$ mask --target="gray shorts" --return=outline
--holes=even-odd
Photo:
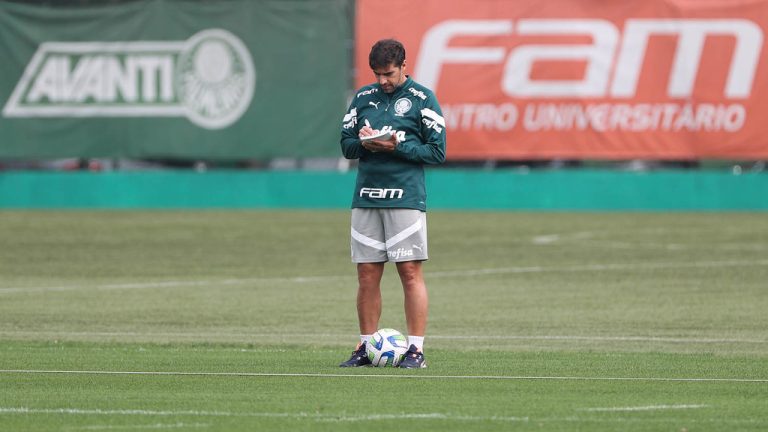
[[[361,263],[384,262],[388,261],[397,262],[428,260],[426,213],[416,209],[360,208],[353,208],[351,219],[351,246],[352,262]]]

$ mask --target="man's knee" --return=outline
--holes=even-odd
[[[422,269],[420,261],[411,261],[407,262],[402,262],[397,264],[397,269],[401,279],[404,285],[421,284],[423,280]]]
[[[380,282],[383,272],[383,264],[379,263],[365,263],[363,264],[358,264],[358,280],[361,286],[377,286]]]

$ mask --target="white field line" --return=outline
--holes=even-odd
[[[716,261],[679,262],[633,263],[595,264],[586,264],[568,265],[556,267],[533,266],[523,267],[509,267],[426,272],[427,278],[458,277],[468,277],[488,275],[507,274],[572,272],[592,272],[638,270],[652,270],[686,268],[703,268],[757,266],[768,266],[768,259],[764,260],[738,260]],[[344,275],[282,277],[247,278],[214,280],[160,281],[138,283],[122,283],[95,285],[79,285],[36,287],[10,287],[0,288],[0,295],[7,294],[45,292],[67,291],[88,289],[101,290],[117,290],[171,288],[181,287],[235,285],[270,283],[307,283],[340,280],[354,280],[354,274]]]
[[[581,409],[581,411],[592,412],[639,412],[646,411],[669,410],[699,409],[708,407],[708,405],[700,404],[689,404],[669,405],[665,405],[660,405],[641,406],[633,407],[609,407],[587,408]]]
[[[274,418],[307,419],[322,421],[360,421],[426,419],[476,421],[486,421],[525,422],[529,420],[525,417],[485,416],[462,416],[443,413],[409,413],[378,415],[340,415],[302,412],[294,413],[246,412],[210,411],[183,410],[179,411],[132,410],[120,409],[111,410],[95,409],[63,408],[41,409],[22,407],[0,407],[0,414],[51,414],[74,415],[114,415],[137,416],[189,416],[212,417],[255,417]]]
[[[61,415],[88,416],[142,416],[147,417],[160,416],[224,417],[279,418],[294,420],[313,420],[317,422],[342,422],[388,420],[421,420],[478,421],[512,422],[525,423],[532,421],[541,422],[595,422],[626,423],[636,421],[646,424],[650,422],[668,422],[668,419],[642,418],[635,419],[627,418],[617,418],[605,419],[590,417],[586,418],[574,416],[555,418],[536,418],[531,420],[527,417],[505,416],[470,416],[441,413],[408,413],[385,415],[358,415],[354,416],[343,414],[338,415],[330,414],[298,412],[294,413],[248,412],[204,411],[185,410],[169,411],[115,409],[109,410],[101,409],[55,408],[42,409],[23,407],[0,407],[0,415],[28,414]],[[720,418],[705,418],[687,419],[686,421],[697,423],[758,424],[763,424],[760,420],[736,419]],[[198,423],[185,423],[165,424],[159,423],[154,425],[147,425],[143,428],[171,428],[182,424],[186,427],[208,427],[208,424]],[[64,430],[85,430],[141,428],[141,426],[97,426],[85,426],[77,428],[67,428]]]
[[[426,414],[400,414],[362,415],[352,416],[346,415],[323,418],[319,421],[334,422],[349,422],[372,421],[401,420],[410,420],[431,419],[457,421],[490,421],[513,422],[529,422],[529,417],[503,416],[477,416],[457,415],[438,413],[430,413]]]
[[[123,332],[119,331],[99,332],[94,331],[22,330],[0,330],[0,336],[46,336],[69,337],[138,337],[193,338],[217,338],[257,340],[261,339],[320,340],[324,339],[337,340],[343,340],[348,338],[349,334],[311,333],[264,333],[232,332],[198,332],[192,331],[187,333],[177,332]],[[572,335],[429,335],[429,339],[444,340],[520,340],[533,341],[537,340],[550,341],[637,342],[669,343],[680,344],[768,344],[768,339],[722,338],[678,337],[642,336],[625,335],[609,336]]]
[[[68,291],[88,289],[97,290],[121,290],[167,288],[188,287],[202,286],[205,287],[209,286],[259,284],[282,283],[305,283],[316,282],[340,279],[353,279],[355,275],[351,275],[341,276],[334,275],[326,276],[288,277],[244,278],[237,279],[172,281],[160,281],[140,283],[122,283],[94,285],[77,285],[42,287],[31,287],[27,288],[19,287],[0,288],[0,295],[5,294],[23,293],[46,292]]]
[[[602,241],[598,240],[587,240],[577,243],[582,247],[588,247],[604,249],[613,249],[634,250],[643,249],[650,250],[679,251],[696,250],[701,246],[695,245],[679,244],[671,243],[667,244],[651,242],[646,243],[610,241],[606,240]],[[725,251],[732,252],[732,251],[743,252],[760,252],[768,250],[768,246],[756,244],[721,244],[711,250]],[[543,243],[533,243],[540,246]]]
[[[595,232],[576,232],[574,233],[556,233],[539,235],[535,236],[530,239],[530,243],[538,246],[557,245],[576,245],[585,247],[613,248],[618,249],[645,249],[677,251],[696,249],[697,245],[674,243],[667,243],[655,241],[639,242],[629,242],[597,239]],[[752,251],[756,252],[768,250],[768,246],[763,244],[747,243],[726,243],[717,245],[716,250],[743,251]],[[667,230],[641,230],[652,236],[660,237],[667,235]]]
[[[497,268],[469,270],[446,271],[427,273],[429,277],[458,277],[503,274],[530,273],[569,272],[590,272],[636,270],[652,270],[686,268],[704,268],[750,266],[768,266],[768,260],[730,260],[726,261],[671,262],[639,263],[592,264],[584,265],[574,265],[555,267],[546,267],[538,266]]]
[[[159,423],[144,425],[93,425],[87,426],[66,428],[65,430],[132,430],[136,429],[141,430],[167,429],[188,428],[207,428],[211,426],[210,424],[198,423],[183,423],[179,422],[169,424]]]
[[[419,375],[411,374],[407,375],[363,374],[285,373],[224,372],[192,372],[170,371],[120,371],[68,370],[40,370],[9,369],[0,370],[0,374],[26,374],[95,375],[162,376],[223,377],[242,377],[265,378],[277,377],[292,378],[361,378],[378,379],[467,380],[519,380],[562,381],[607,381],[662,382],[690,382],[713,383],[768,383],[768,379],[726,378],[676,378],[654,377],[589,377],[567,376],[516,376],[494,375]]]
[[[763,344],[768,343],[768,340],[729,338],[696,338],[674,337],[632,336],[595,336],[555,335],[456,335],[452,336],[430,335],[429,338],[440,339],[463,339],[474,340],[478,339],[495,340],[552,340],[575,341],[600,341],[623,342],[650,342],[704,344],[739,343],[746,343]]]

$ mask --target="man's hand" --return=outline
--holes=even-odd
[[[396,149],[398,142],[397,137],[393,135],[388,139],[383,139],[367,140],[362,142],[362,146],[368,150],[374,152],[392,152]],[[374,135],[380,132],[366,125],[361,128],[359,132],[359,137]]]

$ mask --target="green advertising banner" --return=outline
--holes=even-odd
[[[21,159],[76,157],[205,159],[224,160],[288,157],[334,156],[338,154],[338,124],[345,109],[350,81],[351,5],[350,0],[221,0],[217,1],[141,0],[136,1],[93,3],[87,6],[46,6],[0,1],[0,158]]]

